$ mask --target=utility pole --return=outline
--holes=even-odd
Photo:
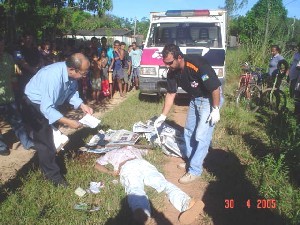
[[[134,21],[134,38],[136,42],[136,24],[137,18],[135,16]]]
[[[271,8],[270,4],[270,0],[268,0],[267,7],[267,16],[266,21],[267,19],[266,23],[266,27],[264,41],[264,46],[266,46],[269,34],[269,30],[270,14]]]
[[[294,15],[294,20],[292,26],[291,24],[292,28],[292,36],[291,34],[293,40],[294,36],[295,24],[295,22],[296,19]]]

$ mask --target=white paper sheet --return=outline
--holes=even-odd
[[[97,127],[100,123],[102,121],[93,116],[89,114],[87,114],[80,120],[79,121],[79,122],[91,128],[94,128]]]

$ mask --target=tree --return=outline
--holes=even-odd
[[[248,4],[248,0],[225,0],[225,8],[227,11],[229,16],[233,16],[231,15],[237,10],[242,8],[246,5]]]
[[[146,38],[150,24],[150,22],[149,18],[145,17],[144,17],[140,20],[142,21],[137,20],[137,26],[136,24],[137,29],[137,33],[143,35],[144,38]]]
[[[113,1],[111,0],[81,0],[77,1],[72,1],[72,5],[77,5],[80,9],[92,12],[97,13],[99,17],[101,17],[106,13],[104,12],[112,10],[113,6]]]
[[[13,42],[16,41],[18,35],[19,35],[25,31],[38,35],[42,38],[46,36],[54,38],[58,32],[58,27],[64,30],[64,24],[68,24],[70,14],[74,16],[76,21],[80,21],[79,17],[87,16],[78,12],[91,11],[95,13],[99,16],[103,16],[105,12],[112,9],[112,0],[36,0],[0,0],[0,8],[4,13],[5,23],[3,23],[5,27],[4,29],[5,33],[9,40]]]
[[[269,44],[278,42],[279,41],[285,41],[289,38],[287,34],[288,34],[287,18],[287,12],[282,4],[282,0],[259,0],[253,7],[245,16],[241,16],[237,18],[233,19],[233,21],[230,25],[230,30],[234,32],[239,34],[240,39],[243,43],[256,42],[260,43],[265,46]]]

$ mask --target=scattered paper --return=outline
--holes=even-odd
[[[173,127],[165,122],[159,127],[157,128],[154,127],[154,122],[156,118],[157,117],[153,117],[145,123],[139,122],[135,123],[133,126],[133,131],[139,132],[143,133],[143,135],[148,141],[161,147],[163,152],[167,155],[172,156],[178,157],[182,157],[182,156],[181,152],[185,152],[186,147],[183,135],[183,132]]]
[[[138,122],[133,125],[133,132],[138,133],[150,133],[155,132],[155,130],[154,126],[149,126],[149,124],[146,124],[140,121]]]
[[[136,143],[140,136],[139,134],[126,130],[108,130],[106,134],[105,135],[105,140],[109,141],[108,142],[106,146],[117,145],[133,145]]]
[[[121,148],[118,146],[116,147],[112,147],[96,148],[91,148],[83,147],[79,148],[80,151],[85,152],[94,153],[101,154],[106,153],[113,150]]]
[[[80,203],[75,205],[74,204],[74,209],[79,210],[87,211],[86,210],[88,209],[88,205],[85,203]]]
[[[80,204],[75,204],[73,208],[76,210],[86,211],[91,212],[98,211],[101,209],[99,208],[101,207],[92,205],[90,206],[86,203],[78,203]]]
[[[116,185],[117,184],[119,183],[118,180],[114,179],[113,181],[112,179],[112,183]]]
[[[100,140],[100,136],[97,134],[93,136],[87,144],[88,146],[92,147],[97,145]]]
[[[63,150],[63,147],[67,144],[69,140],[68,136],[67,136],[63,134],[62,134],[60,130],[53,126],[52,125],[53,134],[53,138],[55,147],[57,151]]]
[[[80,187],[79,187],[75,190],[75,194],[79,196],[79,197],[83,197],[86,193],[86,191]]]
[[[88,190],[87,188],[87,192],[90,193],[96,194],[99,193],[101,188],[104,188],[104,184],[101,182],[90,182],[90,186]]]
[[[79,122],[91,128],[96,128],[100,123],[102,121],[93,116],[89,114],[87,114],[80,120],[79,121]]]

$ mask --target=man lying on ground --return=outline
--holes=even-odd
[[[163,191],[166,193],[171,203],[177,210],[181,212],[178,219],[183,224],[191,224],[203,210],[205,204],[200,200],[196,200],[185,193],[172,183],[168,182],[162,174],[158,172],[155,166],[144,160],[142,156],[146,155],[148,151],[146,150],[137,149],[131,146],[128,146],[123,148],[111,151],[107,153],[103,156],[97,159],[95,167],[98,170],[102,172],[114,175],[119,175],[121,184],[125,189],[129,206],[133,213],[134,220],[140,224],[151,224],[153,220],[151,217],[150,204],[147,196],[144,190],[144,184],[157,190],[159,193]],[[112,171],[108,170],[105,165],[112,164],[114,170]],[[147,221],[145,221],[145,216],[146,214]]]

